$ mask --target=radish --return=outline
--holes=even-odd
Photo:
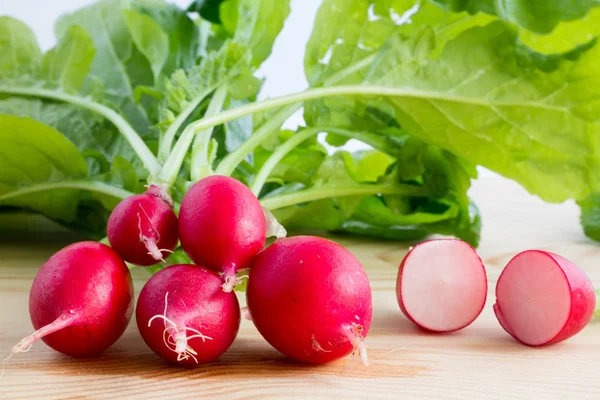
[[[455,239],[438,239],[420,243],[410,250],[402,262],[399,269],[396,288],[397,299],[401,310],[408,319],[420,327],[434,332],[449,332],[461,329],[471,324],[480,314],[485,304],[487,292],[487,280],[485,268],[480,258],[472,247],[463,241]]]
[[[34,280],[30,294],[29,305],[30,315],[35,331],[32,335],[25,338],[13,348],[12,353],[27,352],[37,339],[41,339],[49,346],[55,350],[70,356],[79,357],[95,356],[101,353],[115,342],[124,333],[132,314],[133,285],[128,268],[116,252],[106,245],[94,242],[80,242],[66,247],[55,254],[41,267]]]
[[[584,328],[593,316],[596,303],[596,298],[593,286],[589,278],[579,267],[559,255],[539,250],[529,250],[517,254],[507,265],[499,277],[496,289],[496,303],[493,308],[501,326],[518,341],[528,346],[538,346],[557,343],[572,337]]]
[[[178,240],[177,218],[172,208],[169,197],[160,189],[153,185],[144,194],[134,195],[120,202],[110,215],[107,226],[107,236],[111,246],[125,261],[142,266],[149,266],[165,260],[176,247]]]
[[[232,178],[224,176],[210,176],[194,184],[186,194],[181,204],[179,218],[179,235],[182,247],[195,263],[223,273],[224,282],[223,289],[230,292],[239,281],[236,277],[236,271],[247,268],[253,258],[263,249],[266,238],[266,224],[263,210],[256,196],[242,183]]]
[[[320,364],[341,358],[358,349],[363,363],[368,364],[367,354],[363,341],[369,330],[372,314],[372,296],[368,279],[361,265],[355,257],[340,245],[322,238],[306,236],[298,236],[291,238],[278,240],[257,256],[251,267],[247,290],[247,301],[252,320],[260,333],[272,346],[292,359],[305,363]]]
[[[240,326],[240,309],[236,294],[224,292],[221,287],[222,281],[217,273],[206,268],[194,265],[179,264],[168,267],[158,272],[146,283],[139,296],[136,313],[138,328],[144,340],[151,350],[168,361],[185,365],[192,365],[214,361],[226,351],[234,341]]]

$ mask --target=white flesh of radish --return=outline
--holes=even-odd
[[[481,260],[474,250],[466,243],[458,240],[432,240],[418,245],[406,256],[403,266],[400,289],[402,302],[406,311],[417,324],[429,330],[444,332],[452,331],[463,328],[473,322],[481,312],[485,303],[487,291],[487,279],[484,267]]]

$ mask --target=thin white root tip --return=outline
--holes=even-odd
[[[176,345],[175,350],[178,354],[185,353],[187,348],[188,348],[186,335],[185,331],[174,335],[178,337],[175,341]],[[179,334],[183,333],[183,335]]]
[[[349,328],[350,333],[349,338],[355,348],[355,350],[358,349],[361,361],[364,365],[368,367],[370,363],[368,357],[367,350],[364,344],[364,340],[363,331],[364,329],[362,325],[352,322]]]
[[[144,234],[144,230],[142,228],[142,217],[138,211],[138,215],[137,213],[138,221],[139,239],[145,246],[148,251],[147,255],[148,254],[152,256],[156,261],[160,261],[165,262],[164,257],[163,259],[162,251],[166,251],[166,250],[158,248],[157,244],[160,240],[160,234],[154,226],[148,215],[140,203],[139,207],[144,215],[147,222],[150,226],[153,232],[155,237],[148,237]]]
[[[32,334],[24,338],[12,348],[10,356],[5,361],[14,354],[26,352],[30,350],[35,341],[47,335],[58,331],[66,327],[71,325],[76,318],[76,314],[72,309],[70,311],[61,315],[51,323],[46,325],[32,333]]]
[[[359,350],[360,358],[363,364],[367,367],[371,364],[370,363],[368,357],[367,350],[362,341],[361,341],[359,346]]]
[[[4,375],[6,362],[15,354],[27,352],[31,349],[35,341],[49,334],[64,328],[70,325],[76,314],[73,311],[59,316],[56,320],[34,332],[34,333],[24,338],[11,349],[11,354],[2,361],[2,370],[0,374],[1,379]]]
[[[246,306],[241,308],[241,313],[244,319],[248,320],[249,321],[253,321],[249,308]]]
[[[11,357],[15,354],[13,350],[10,355],[3,360],[2,365],[2,370],[0,374],[0,379],[2,379],[4,375],[5,371],[5,366],[7,361],[9,361]]]
[[[19,353],[26,352],[30,350],[33,344],[36,339],[32,336],[27,336],[29,337],[24,338],[16,345],[12,348],[11,352],[11,356],[9,356],[9,359],[13,355]]]
[[[177,354],[177,361],[183,361],[192,358],[198,365],[198,361],[195,356],[198,354],[192,347],[188,345],[188,341],[194,338],[200,338],[204,343],[207,340],[212,340],[212,338],[204,335],[196,329],[185,327],[180,327],[174,322],[166,316],[168,305],[168,296],[169,292],[166,292],[165,297],[165,307],[162,315],[154,315],[148,322],[148,328],[156,318],[164,320],[163,341],[166,347]],[[188,331],[194,334],[187,336]]]
[[[230,274],[232,275],[226,275],[224,281],[223,286],[222,284],[223,291],[228,293],[233,291],[235,287],[243,282],[243,280],[248,278],[248,275],[245,275],[238,277],[234,274]]]
[[[228,280],[230,281],[226,281],[222,286],[224,292],[228,293],[232,292],[235,286],[234,280]]]
[[[156,244],[156,243],[153,239],[145,238],[147,237],[142,237],[142,241],[143,241],[148,251],[148,254],[152,256],[156,261],[160,261],[165,262],[164,258],[163,257],[162,251],[166,251],[163,249],[159,249]]]

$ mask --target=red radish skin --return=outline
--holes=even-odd
[[[217,273],[206,268],[194,265],[179,264],[168,267],[155,274],[145,285],[138,298],[136,314],[138,328],[146,344],[159,356],[170,362],[190,366],[212,362],[222,355],[234,341],[240,325],[240,309],[236,294],[222,291],[222,280]]]
[[[592,318],[596,304],[595,292],[589,277],[577,266],[561,256],[541,250],[529,250],[518,254],[508,263],[499,278],[496,288],[496,303],[493,309],[501,326],[518,341],[528,346],[539,346],[557,343],[572,337],[583,329]]]
[[[41,339],[49,346],[55,350],[73,357],[86,357],[98,355],[114,343],[124,332],[131,318],[133,307],[133,287],[130,273],[126,265],[116,252],[106,245],[94,242],[80,242],[66,247],[55,254],[41,267],[34,280],[30,294],[29,304],[30,316],[36,332],[25,338],[13,348],[13,354],[28,351],[37,339]]]
[[[251,268],[247,289],[247,301],[252,320],[260,333],[272,346],[292,359],[305,363],[323,364],[343,357],[359,349],[363,363],[369,364],[363,342],[370,328],[372,313],[372,296],[368,279],[359,261],[343,247],[331,241],[322,238],[306,236],[298,236],[291,238],[278,240],[257,256]]]
[[[485,268],[480,258],[472,247],[465,242],[455,239],[438,239],[420,243],[410,250],[402,262],[399,269],[396,288],[397,299],[401,310],[408,319],[423,329],[436,332],[450,332],[462,329],[471,324],[480,314],[484,307],[487,295],[487,280]]]
[[[165,260],[176,247],[178,240],[178,228],[177,218],[172,208],[168,203],[168,199],[161,195],[162,191],[155,186],[151,186],[146,193],[132,196],[120,202],[110,215],[107,226],[107,236],[111,246],[126,261],[133,264],[143,266],[149,266]]]
[[[231,291],[238,282],[235,275],[238,270],[247,268],[254,257],[263,249],[266,238],[266,225],[263,210],[256,196],[242,183],[232,178],[223,176],[210,176],[196,183],[186,194],[181,204],[179,218],[179,236],[182,248],[196,264],[205,266],[222,274],[225,281],[224,290]]]

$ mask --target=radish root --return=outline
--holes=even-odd
[[[223,276],[224,278],[224,282],[222,286],[223,290],[223,291],[228,293],[233,291],[235,287],[236,286],[242,283],[244,279],[248,279],[249,277],[248,275],[236,276],[235,271],[234,273],[231,269],[230,271],[226,271]]]
[[[0,374],[1,379],[4,375],[6,362],[13,356],[18,353],[28,352],[37,340],[52,333],[56,332],[69,326],[74,322],[75,312],[72,310],[67,313],[63,314],[51,323],[42,327],[30,335],[24,338],[12,348],[10,355],[3,360],[2,365],[2,370]]]
[[[153,224],[150,218],[140,203],[139,207],[145,216],[151,228],[154,232],[154,237],[149,237],[145,236],[142,227],[142,218],[139,211],[137,215],[138,219],[138,229],[140,233],[139,240],[144,243],[149,255],[153,257],[156,261],[160,261],[165,262],[162,252],[174,253],[173,251],[166,249],[159,249],[156,242],[160,241],[160,234]]]
[[[367,351],[366,347],[364,345],[363,326],[354,322],[352,322],[349,328],[350,334],[350,342],[354,345],[355,349],[353,353],[354,355],[357,349],[360,356],[361,361],[364,365],[368,367],[370,363],[369,362]]]
[[[73,322],[75,314],[72,310],[68,313],[63,314],[50,324],[44,326],[36,331],[32,334],[24,338],[16,345],[11,349],[11,356],[15,354],[29,351],[34,343],[34,342],[43,337],[70,326]]]
[[[0,375],[0,379],[2,379],[5,373],[5,368],[6,362],[10,360],[15,353],[13,352],[11,352],[11,354],[3,360],[2,365],[2,369]]]
[[[253,321],[249,308],[246,306],[241,308],[241,313],[244,319],[248,320],[249,321]]]
[[[315,351],[319,351],[328,353],[332,351],[330,350],[326,350],[318,343],[314,334],[311,336],[312,347]]]
[[[165,307],[162,315],[154,315],[148,322],[148,326],[149,328],[155,319],[163,319],[165,328],[163,332],[163,341],[166,347],[177,354],[177,361],[183,361],[192,358],[198,365],[198,361],[195,356],[198,354],[188,343],[189,340],[195,338],[200,338],[204,343],[207,340],[212,340],[212,338],[204,335],[196,329],[184,327],[178,327],[177,324],[166,316],[168,305],[168,296],[169,292],[166,292],[165,297]],[[187,336],[187,332],[194,333],[190,336]]]

